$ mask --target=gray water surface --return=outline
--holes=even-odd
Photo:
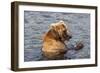
[[[42,38],[43,34],[45,34],[49,29],[50,24],[52,23],[59,22],[61,20],[62,20],[66,23],[68,23],[68,25],[73,37],[72,38],[69,42],[68,45],[68,47],[73,47],[77,41],[82,41],[83,45],[84,43],[84,48],[78,51],[76,51],[72,49],[68,51],[65,55],[65,59],[79,59],[90,58],[90,14],[80,13],[70,13],[54,12],[47,12],[31,11],[24,11],[24,61],[28,62],[29,61],[38,61],[43,60],[42,51],[41,53],[42,43]]]

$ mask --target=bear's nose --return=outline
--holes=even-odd
[[[72,35],[69,35],[70,40],[72,37]]]

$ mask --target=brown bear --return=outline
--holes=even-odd
[[[71,35],[68,28],[68,25],[65,24],[64,21],[59,21],[59,22],[51,24],[50,27],[49,31],[47,32],[43,38],[43,47],[42,48],[43,56],[47,59],[53,60],[64,59],[64,55],[67,51],[67,47],[64,42],[67,41],[68,43],[69,39],[71,39],[72,36]]]

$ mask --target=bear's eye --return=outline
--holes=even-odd
[[[66,32],[68,30],[64,29],[63,28],[63,32]]]
[[[67,33],[66,32],[66,30],[63,30],[63,34]]]

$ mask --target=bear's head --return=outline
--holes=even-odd
[[[65,24],[64,21],[59,21],[59,22],[51,24],[50,27],[52,31],[53,29],[54,34],[58,37],[59,37],[59,39],[63,40],[61,41],[66,41],[67,40],[68,41],[72,36],[70,32],[69,33],[68,25]]]

